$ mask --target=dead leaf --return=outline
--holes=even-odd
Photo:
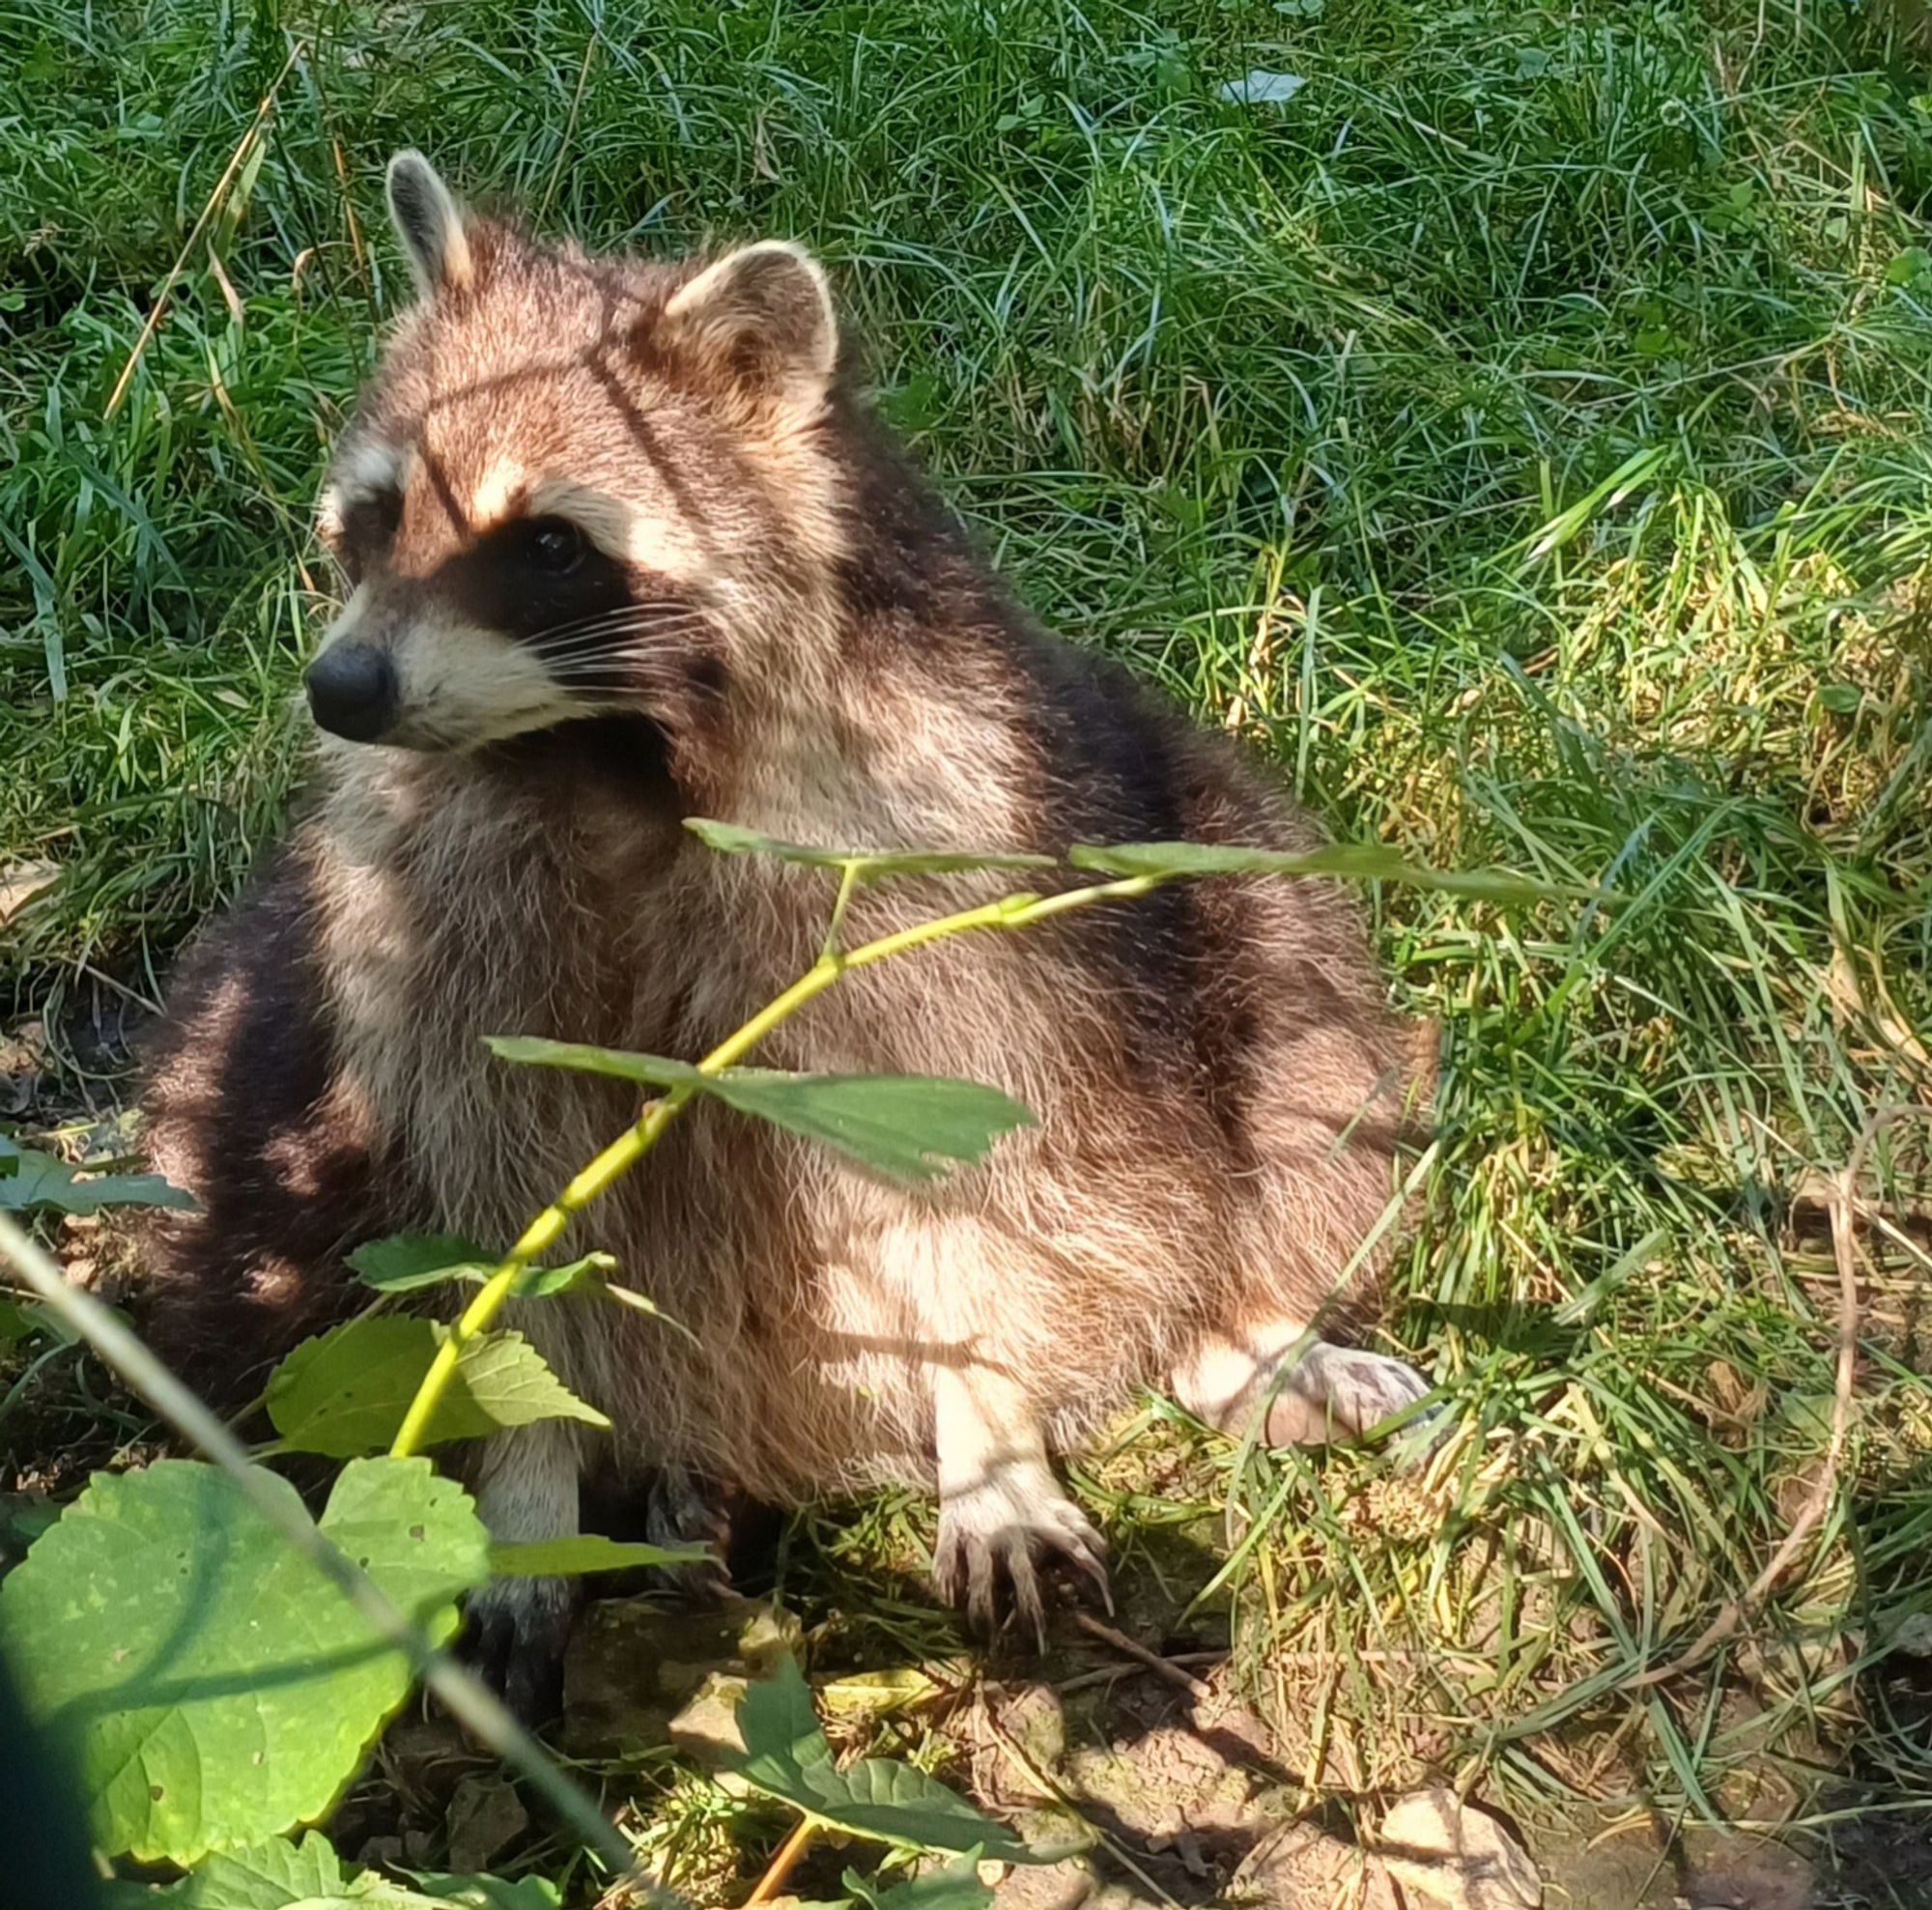
[[[51,862],[38,861],[12,865],[0,872],[0,926],[8,923],[37,896],[52,885],[58,879],[59,868]]]

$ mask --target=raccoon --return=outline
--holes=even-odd
[[[831,898],[820,871],[711,852],[680,825],[699,813],[793,841],[860,847],[1023,848],[1175,839],[1304,850],[1321,838],[1270,779],[1106,662],[1044,634],[1014,602],[861,397],[821,267],[787,242],[675,264],[593,256],[462,207],[419,154],[391,162],[387,198],[417,291],[335,453],[318,515],[348,596],[305,677],[321,758],[304,814],[244,899],[184,957],[146,1098],[155,1164],[201,1203],[155,1235],[152,1329],[178,1357],[239,1385],[354,1300],[343,1256],[371,1238],[427,1229],[500,1245],[639,1111],[623,1083],[503,1064],[483,1038],[531,1034],[694,1058],[729,1034],[818,956]],[[1051,1468],[1144,1387],[1167,1388],[1212,1425],[1281,1440],[1368,1430],[1429,1391],[1407,1364],[1321,1336],[1369,1319],[1404,1145],[1419,1126],[1432,1080],[1431,1033],[1391,1014],[1352,900],[1331,884],[1216,878],[1067,915],[1025,933],[960,937],[851,975],[762,1042],[756,1061],[786,1069],[972,1076],[1015,1096],[1038,1122],[947,1182],[909,1189],[713,1104],[693,1104],[653,1157],[590,1210],[580,1230],[693,1336],[588,1297],[529,1302],[514,1322],[616,1431],[548,1422],[485,1441],[472,1464],[482,1515],[502,1539],[571,1533],[586,1469],[720,1483],[779,1505],[901,1481],[938,1494],[935,1582],[979,1623],[1043,1621],[1042,1572],[1056,1562],[1105,1589],[1104,1545]],[[847,945],[1001,893],[1011,878],[972,872],[867,886],[851,901]],[[542,1666],[569,1618],[562,1588],[525,1582],[487,1594],[479,1620],[516,1666]]]

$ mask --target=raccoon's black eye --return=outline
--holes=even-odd
[[[587,541],[580,528],[565,518],[550,518],[535,520],[529,527],[527,545],[530,556],[538,566],[551,575],[565,576],[577,569],[586,555]]]

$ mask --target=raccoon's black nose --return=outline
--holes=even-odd
[[[347,643],[328,648],[310,667],[304,678],[312,714],[320,727],[352,741],[376,741],[393,722],[397,694],[396,676],[391,662],[384,652],[366,644]]]

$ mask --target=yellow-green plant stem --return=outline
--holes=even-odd
[[[668,1125],[697,1089],[676,1086],[649,1105],[638,1122],[593,1158],[530,1223],[469,1303],[439,1348],[390,1449],[393,1457],[408,1457],[418,1451],[468,1342],[489,1328],[523,1272],[558,1240],[574,1216],[642,1158],[655,1145]],[[842,881],[828,947],[811,968],[696,1064],[697,1072],[712,1075],[733,1065],[769,1033],[839,981],[844,974],[955,935],[988,929],[1016,929],[1098,901],[1140,897],[1169,878],[1165,875],[1139,875],[1048,896],[1016,895],[901,929],[845,953],[831,945],[853,886],[850,869]]]

